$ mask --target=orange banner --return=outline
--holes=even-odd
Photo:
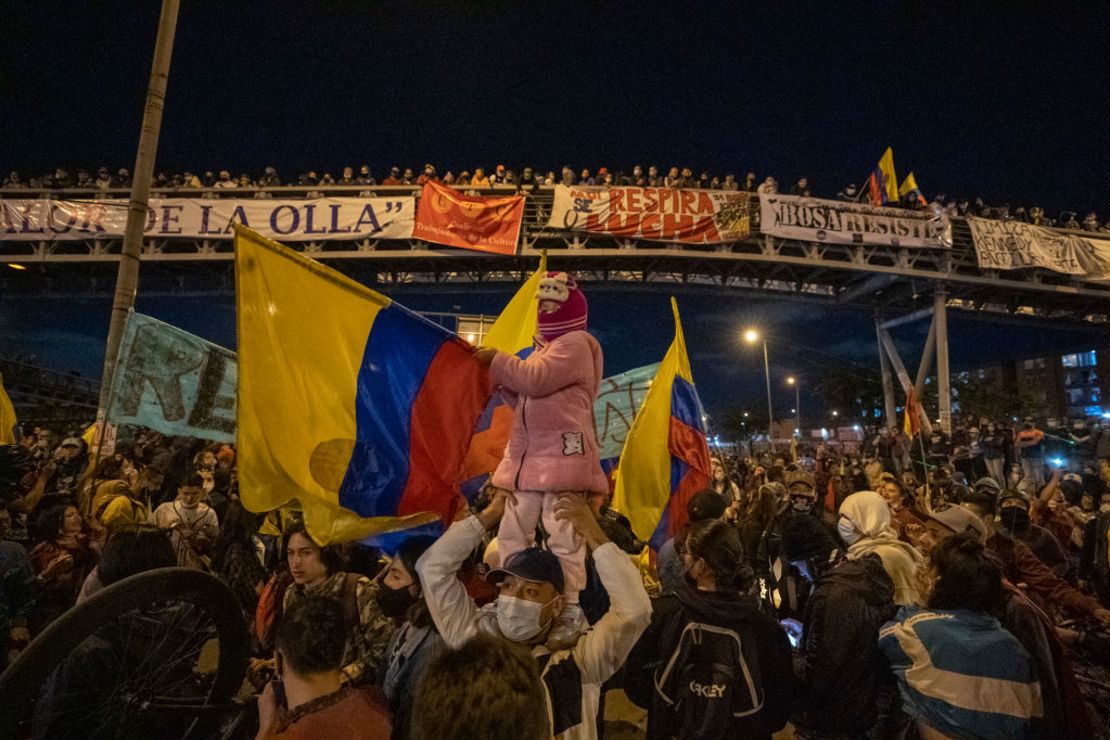
[[[413,232],[414,238],[454,247],[510,255],[515,253],[524,210],[524,197],[519,195],[505,196],[469,196],[436,182],[426,182],[418,206]]]

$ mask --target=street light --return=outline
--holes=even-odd
[[[800,414],[800,383],[795,376],[791,375],[786,378],[787,385],[793,386],[795,390],[796,404],[793,411],[796,415],[796,428],[799,430],[798,435],[800,436],[801,421]]]
[[[743,335],[744,341],[749,344],[762,343],[764,362],[766,391],[767,395],[768,417],[768,435],[771,451],[774,453],[773,416],[771,386],[770,382],[768,354],[766,342],[757,330],[753,329],[747,329]]]

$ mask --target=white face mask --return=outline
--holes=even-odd
[[[861,534],[857,530],[852,522],[845,517],[841,517],[838,522],[837,527],[838,534],[847,545],[852,545],[861,538]]]
[[[546,627],[547,623],[541,624],[539,620],[543,609],[553,601],[543,604],[501,594],[498,599],[497,612],[498,625],[504,637],[514,642],[525,642],[535,637]]]

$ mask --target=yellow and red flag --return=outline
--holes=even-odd
[[[910,387],[907,394],[907,399],[904,411],[904,415],[903,430],[907,437],[913,438],[921,431],[919,405],[917,401],[914,388]]]
[[[897,203],[899,199],[897,178],[894,166],[892,148],[888,147],[869,177],[869,192],[871,203],[876,206],[881,206],[890,203]]]
[[[675,323],[674,339],[660,366],[628,433],[617,469],[613,508],[629,517],[634,532],[656,551],[687,522],[687,503],[693,495],[707,486],[711,478],[710,461],[703,410],[694,385],[677,303],[671,299]]]

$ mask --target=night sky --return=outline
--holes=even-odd
[[[783,189],[805,173],[816,196],[831,196],[848,181],[860,182],[888,144],[901,176],[912,169],[926,194],[980,195],[989,203],[1034,204],[1110,216],[1110,50],[1110,5],[975,3],[971,9],[940,3],[743,4],[737,3],[533,3],[227,2],[184,0],[179,23],[159,153],[159,170],[227,169],[255,174],[271,163],[286,178],[310,168],[338,175],[343,166],[368,164],[379,178],[391,167],[435,163],[441,171],[493,165],[622,169],[637,163],[775,176]],[[28,174],[66,167],[132,167],[154,40],[158,2],[5,2],[0,70],[0,169]],[[762,400],[761,364],[736,341],[741,325],[756,321],[772,330],[772,372],[820,373],[820,362],[877,364],[870,315],[734,297],[685,297],[695,376],[711,412]],[[18,301],[0,296],[0,351],[34,352],[51,365],[96,376],[111,303],[108,295],[97,301]],[[647,337],[626,327],[631,315],[667,323],[667,297],[593,289],[593,323],[613,372],[660,359],[670,333]],[[1046,351],[1084,349],[1091,336],[989,325],[953,316],[952,363],[957,368]],[[196,301],[143,300],[137,308],[224,344],[235,345],[231,299]],[[496,312],[506,296],[437,296],[407,293],[400,300],[417,309]],[[902,332],[908,350],[916,337],[912,329]]]

